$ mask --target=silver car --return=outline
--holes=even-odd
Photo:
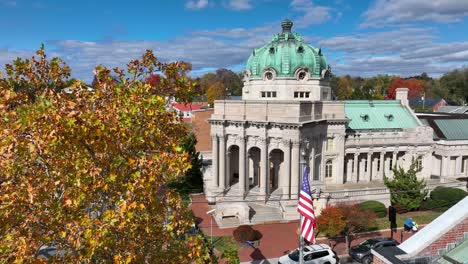
[[[315,245],[304,246],[304,264],[335,264],[339,263],[339,259],[329,246],[324,244],[313,244]],[[299,263],[299,251],[300,250],[296,249],[290,253],[279,258],[278,264],[288,264]]]

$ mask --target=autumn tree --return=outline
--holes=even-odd
[[[353,93],[353,80],[348,74],[347,76],[343,76],[339,78],[337,91],[336,95],[339,100],[343,100],[350,99]]]
[[[205,94],[208,99],[208,103],[212,104],[214,100],[218,100],[225,99],[232,95],[241,95],[243,85],[241,75],[237,74],[230,70],[226,69],[219,69],[214,73],[207,73],[202,76],[198,81],[200,85],[201,91]]]
[[[220,82],[213,82],[215,83],[211,83],[207,88],[205,94],[207,98],[208,102],[212,107],[215,99],[216,100],[226,99],[226,93],[225,86]]]
[[[393,178],[384,177],[384,182],[387,187],[390,191],[390,196],[392,205],[400,212],[404,212],[414,210],[419,208],[423,200],[427,195],[428,192],[426,188],[426,184],[423,178],[418,180],[417,173],[422,169],[414,159],[409,169],[406,172],[402,167],[398,167],[393,168]]]
[[[6,263],[37,262],[36,253],[41,246],[53,245],[66,254],[51,257],[51,261],[59,260],[65,263],[95,263],[99,262],[130,263],[188,263],[209,261],[209,254],[200,236],[185,236],[193,221],[179,195],[167,186],[168,182],[181,176],[190,168],[189,157],[183,146],[187,128],[177,122],[177,116],[166,110],[164,98],[168,91],[180,101],[187,102],[192,97],[194,84],[187,75],[191,65],[182,62],[160,63],[149,50],[139,60],[132,60],[124,71],[118,68],[110,70],[102,66],[96,67],[96,84],[92,91],[78,81],[65,90],[61,89],[70,75],[70,69],[57,58],[47,59],[42,47],[31,60],[18,59],[6,67],[6,78],[0,78],[0,209],[0,259]],[[144,80],[155,71],[161,72],[160,87],[154,87]]]
[[[424,81],[413,78],[409,79],[404,79],[400,77],[395,77],[391,82],[388,87],[387,92],[387,98],[390,99],[394,100],[396,97],[396,89],[399,88],[407,88],[409,89],[408,94],[408,99],[419,97],[421,96],[423,91],[424,91]]]
[[[345,238],[347,249],[349,249],[351,241],[356,234],[373,229],[375,226],[376,214],[370,211],[364,211],[356,204],[351,204],[339,203],[339,204],[326,207],[317,218],[318,231],[330,237],[335,237],[342,234]]]
[[[317,218],[317,226],[318,230],[317,234],[321,233],[328,237],[336,237],[342,235],[343,232],[346,225],[346,220],[340,208],[333,206],[328,206],[322,210],[320,214]]]

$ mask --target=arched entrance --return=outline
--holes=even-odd
[[[227,176],[227,180],[230,186],[231,186],[239,182],[239,147],[235,145],[233,145],[229,147],[228,152],[228,161],[229,167],[228,165],[227,171],[228,175]]]
[[[270,193],[277,189],[279,185],[279,181],[280,177],[283,173],[282,170],[284,170],[282,166],[284,159],[284,153],[282,150],[278,149],[273,149],[270,153],[270,165],[269,184],[269,188],[268,188]]]
[[[260,149],[257,147],[253,147],[249,149],[248,154],[248,171],[247,169],[248,181],[249,189],[251,189],[259,185],[260,167]]]

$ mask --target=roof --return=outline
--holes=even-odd
[[[440,98],[435,98],[425,97],[423,101],[422,98],[418,97],[417,98],[413,98],[408,100],[409,104],[412,108],[423,107],[423,106],[426,108],[431,108],[437,104],[444,99]]]
[[[443,106],[438,109],[437,112],[454,113],[468,114],[468,106]]]
[[[437,263],[443,264],[460,263],[467,263],[464,261],[468,260],[468,240],[466,240],[461,244],[459,245],[441,258],[439,259]]]
[[[415,256],[455,226],[466,218],[468,217],[468,210],[465,209],[468,208],[468,196],[453,206],[429,224],[402,243],[398,246],[400,249],[413,256]]]
[[[347,118],[352,120],[348,124],[348,129],[357,130],[371,130],[394,129],[414,128],[419,126],[419,124],[415,117],[408,108],[402,106],[399,100],[379,100],[375,101],[371,100],[350,100],[345,102],[345,114]]]
[[[197,139],[196,148],[197,151],[203,154],[212,152],[212,142],[210,133],[211,129],[210,125],[207,121],[213,113],[213,108],[209,109],[204,109],[197,111],[193,112],[192,119],[192,128],[195,135]]]
[[[437,140],[468,140],[468,115],[462,114],[453,114],[441,113],[439,114],[419,114],[418,117],[424,125],[427,125],[433,128],[434,132],[433,138]]]
[[[281,23],[282,28],[282,32],[273,36],[271,41],[262,47],[254,49],[247,62],[246,69],[250,72],[250,76],[256,78],[262,77],[263,72],[268,69],[274,69],[275,73],[277,77],[294,77],[297,69],[302,68],[307,70],[311,77],[320,78],[323,70],[329,69],[326,60],[320,48],[314,48],[306,43],[299,34],[290,32],[293,24],[290,20],[286,20]]]
[[[190,103],[192,104],[179,103],[173,102],[175,103],[171,103],[172,107],[173,107],[180,111],[192,111],[201,109],[203,106],[203,104],[199,103]]]

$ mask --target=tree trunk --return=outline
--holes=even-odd
[[[349,255],[349,250],[350,246],[349,235],[347,232],[345,235],[346,253]]]

